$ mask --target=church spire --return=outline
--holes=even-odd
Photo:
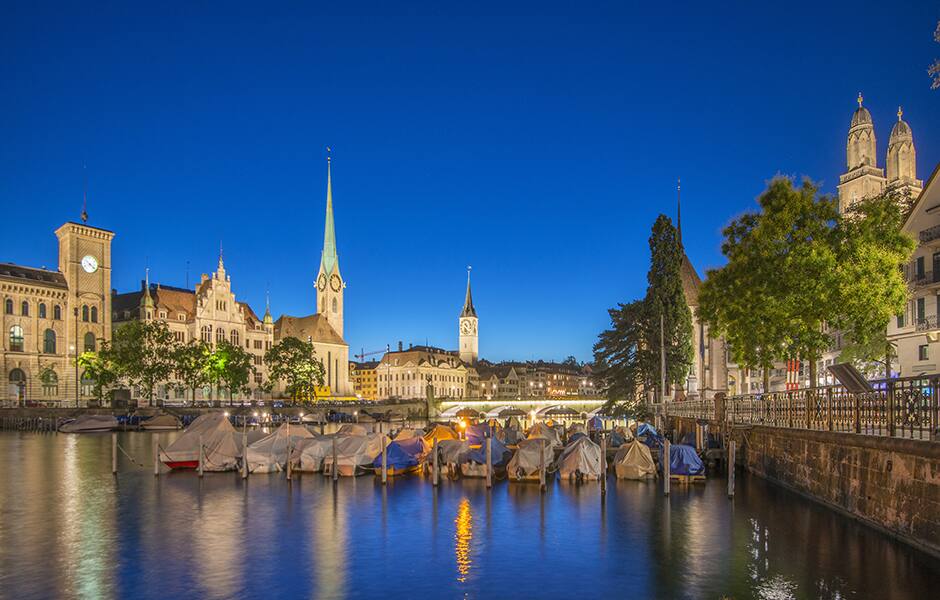
[[[476,317],[477,315],[474,308],[472,298],[470,277],[471,267],[467,266],[467,284],[465,301],[460,317]]]
[[[682,243],[681,213],[681,179],[677,179],[677,225],[678,239],[681,246]]]
[[[330,154],[331,150],[327,146],[327,195],[324,237],[324,242],[321,260],[321,271],[327,274],[332,273],[338,262],[338,258],[336,246],[332,199],[331,174],[331,159]]]

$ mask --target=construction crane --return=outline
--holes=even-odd
[[[385,349],[377,350],[375,351],[365,352],[363,348],[359,354],[355,354],[353,358],[357,358],[360,361],[364,361],[365,358],[376,355],[383,354],[389,351],[390,347],[387,345]]]

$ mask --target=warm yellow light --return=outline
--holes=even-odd
[[[224,415],[227,419],[229,417],[229,413],[230,412],[226,411],[225,410]]]
[[[465,429],[467,425],[465,421],[462,420],[458,422],[458,426],[462,429]]]
[[[253,416],[257,418],[259,415],[259,414],[256,410],[253,414]]]
[[[304,417],[304,413],[302,412],[299,413],[300,418],[303,418]]]

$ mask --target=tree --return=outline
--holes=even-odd
[[[609,397],[605,409],[616,414],[635,415],[642,409],[645,400],[644,395],[652,389],[660,387],[661,369],[660,350],[665,342],[666,370],[665,377],[667,384],[683,383],[690,371],[693,359],[691,313],[683,291],[681,273],[684,254],[677,231],[668,217],[660,215],[654,224],[649,242],[651,257],[646,296],[642,299],[610,309],[611,328],[601,333],[594,348],[597,381]]]
[[[580,367],[580,365],[577,360],[573,355],[568,355],[562,363],[564,365],[576,369]]]
[[[118,381],[119,375],[118,369],[113,361],[113,352],[110,345],[107,341],[102,341],[97,352],[87,351],[82,353],[75,359],[85,378],[91,381],[93,395],[98,400],[99,406],[103,404],[104,399],[111,387]]]
[[[186,344],[178,345],[174,350],[172,356],[173,370],[179,383],[180,388],[190,390],[192,403],[195,403],[197,389],[209,383],[209,357],[212,349],[202,341],[193,340]]]
[[[252,356],[239,345],[232,344],[226,341],[220,341],[210,356],[210,371],[217,385],[222,382],[228,390],[231,405],[236,391],[246,392],[251,376],[255,371],[252,361]]]
[[[290,396],[294,403],[298,397],[308,397],[313,395],[315,388],[324,384],[324,368],[322,362],[316,358],[313,344],[291,337],[286,337],[273,346],[265,353],[264,360],[269,368],[269,375],[272,381],[280,381],[285,383],[285,390]]]
[[[935,60],[928,69],[928,74],[932,80],[931,89],[936,89],[940,88],[940,60]],[[940,21],[938,23],[934,33],[934,40],[940,44]]]
[[[130,384],[138,386],[152,405],[155,386],[159,383],[167,380],[173,373],[174,364],[172,359],[176,344],[173,336],[164,322],[156,321],[133,321],[115,329],[112,338],[113,360],[119,375],[127,379]]]

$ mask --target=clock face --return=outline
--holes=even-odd
[[[340,291],[342,283],[339,276],[335,273],[330,276],[330,285],[333,291],[336,292]]]
[[[473,324],[471,320],[468,319],[461,321],[460,326],[461,333],[465,334],[469,334],[473,333]]]
[[[327,284],[327,279],[325,275],[326,274],[321,274],[318,279],[318,286],[320,290],[321,291],[325,291]]]
[[[94,256],[90,255],[85,255],[81,260],[81,264],[83,269],[88,273],[93,273],[97,271],[98,267],[98,261]]]

